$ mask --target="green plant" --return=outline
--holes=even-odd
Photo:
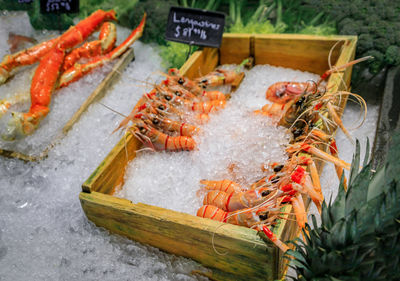
[[[400,46],[400,1],[384,0],[377,1],[371,0],[356,0],[352,1],[340,0],[326,0],[322,1],[316,0],[306,0],[309,4],[318,10],[324,11],[331,19],[336,21],[339,34],[348,35],[358,35],[357,52],[357,57],[372,55],[375,59],[368,64],[368,68],[370,72],[375,74],[382,70],[385,66],[400,65],[400,49],[397,47]],[[355,66],[355,70],[361,71],[362,66]]]
[[[253,7],[251,1],[235,0],[229,2],[229,15],[228,28],[229,32],[246,33],[299,33],[304,34],[327,35],[336,34],[336,30],[333,22],[326,19],[323,12],[315,15],[315,11],[312,7],[304,5],[303,1],[297,0],[289,0],[285,1],[279,0],[260,0],[257,6]],[[243,16],[242,14],[243,9],[245,11]]]
[[[180,68],[185,62],[187,58],[189,47],[187,44],[185,44],[174,42],[168,42],[167,41],[166,46],[160,46],[160,55],[163,59],[163,66],[166,68]],[[193,50],[196,50],[196,46],[195,49]]]
[[[295,250],[286,252],[288,257],[293,257],[292,264],[298,275],[297,280],[400,280],[400,172],[400,131],[392,137],[392,144],[386,164],[375,172],[371,171],[370,167],[367,163],[368,153],[365,158],[362,169],[359,173],[360,157],[360,146],[357,140],[355,155],[353,159],[347,192],[344,191],[343,184],[340,185],[338,195],[334,202],[323,205],[321,217],[321,225],[317,227],[316,218],[312,217],[314,227],[312,230],[308,224],[304,233],[305,242],[299,240],[295,242]]]

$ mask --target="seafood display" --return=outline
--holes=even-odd
[[[334,164],[338,178],[342,180],[346,190],[346,179],[343,173],[343,169],[350,170],[350,164],[338,158],[338,151],[335,140],[332,135],[338,126],[352,142],[350,134],[341,121],[337,106],[344,99],[352,97],[366,110],[365,101],[358,95],[347,91],[331,92],[322,83],[334,70],[329,70],[322,75],[319,81],[295,82],[276,82],[266,90],[266,98],[271,102],[263,106],[261,110],[256,110],[254,114],[260,114],[274,119],[277,125],[283,125],[291,131],[291,140],[286,149],[289,159],[284,163],[274,163],[266,168],[262,166],[265,176],[248,187],[242,187],[238,184],[226,179],[218,181],[210,180],[199,181],[207,191],[203,201],[203,205],[197,212],[197,216],[248,227],[264,232],[269,239],[285,252],[289,248],[271,232],[269,227],[274,225],[278,219],[291,219],[282,211],[284,206],[290,204],[293,210],[296,222],[299,228],[304,228],[307,221],[306,198],[310,198],[320,212],[324,198],[322,191],[317,168],[314,159]],[[365,57],[335,68],[337,71],[369,58]],[[326,148],[330,153],[325,152]]]
[[[114,10],[106,11],[98,10],[58,37],[38,44],[32,47],[14,54],[5,56],[0,65],[0,84],[5,83],[15,72],[16,68],[40,62],[33,76],[30,91],[31,106],[28,112],[11,112],[11,118],[7,124],[6,133],[2,137],[7,140],[14,140],[32,134],[49,112],[49,107],[54,90],[64,87],[77,80],[90,71],[118,57],[141,36],[145,24],[146,14],[139,24],[122,44],[114,48],[116,37],[115,25],[109,22],[116,19]],[[15,97],[10,99],[1,101],[1,114],[4,115],[12,105],[27,99]],[[95,31],[101,27],[99,40],[87,43],[75,49],[73,48],[82,43]],[[85,63],[80,62],[81,58],[86,59]]]
[[[218,70],[194,81],[180,75],[178,69],[171,69],[165,75],[166,79],[154,87],[150,92],[143,95],[141,104],[135,107],[132,111],[119,125],[114,132],[123,128],[128,132],[135,136],[145,147],[154,151],[180,151],[185,150],[189,151],[195,149],[196,143],[192,137],[200,131],[197,125],[208,121],[210,113],[215,112],[225,107],[226,97],[224,93],[215,90],[207,91],[207,87],[214,87],[220,85],[220,73],[229,73],[229,80],[224,82],[229,84],[235,81],[239,73],[235,71],[228,71]],[[203,81],[209,81],[206,85]]]

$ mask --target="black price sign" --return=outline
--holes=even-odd
[[[40,0],[40,10],[42,14],[51,13],[78,13],[79,11],[79,0]]]
[[[171,7],[169,14],[165,37],[166,40],[179,42],[194,45],[214,47],[218,48],[221,44],[225,21],[225,16],[223,13],[207,11],[207,10],[196,9],[177,7]]]

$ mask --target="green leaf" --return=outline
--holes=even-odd
[[[359,170],[360,160],[360,144],[358,139],[356,139],[356,150],[354,155],[353,156],[352,164],[351,166],[349,180],[349,190],[352,186],[352,184],[354,180],[357,175]]]
[[[352,184],[351,188],[349,188],[346,195],[346,199],[345,214],[347,215],[355,209],[359,209],[367,200],[368,189],[370,182],[370,176],[371,174],[369,164],[363,168],[359,174],[353,177]]]
[[[370,149],[370,145],[369,138],[367,138],[366,149],[365,155],[364,157],[363,166],[366,166],[368,164]]]
[[[369,201],[378,196],[383,192],[383,188],[382,188],[385,183],[385,177],[386,173],[385,171],[385,167],[383,167],[377,171],[371,180],[371,182],[370,182],[367,194],[367,201]]]

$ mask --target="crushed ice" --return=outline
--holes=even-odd
[[[193,269],[203,269],[193,261],[164,253],[155,248],[151,248],[110,233],[93,225],[85,216],[81,208],[78,197],[82,184],[119,140],[119,135],[110,135],[122,118],[95,102],[67,135],[50,153],[48,158],[38,163],[26,163],[22,161],[0,157],[0,280],[11,280],[194,280],[200,278],[189,274]],[[124,114],[128,114],[145,90],[136,80],[156,81],[148,75],[161,69],[161,60],[151,46],[138,42],[134,45],[136,58],[124,72],[121,81],[100,101]],[[35,35],[26,13],[2,11],[0,15],[0,57],[8,53],[7,39],[9,31],[27,36]],[[360,129],[351,132],[365,143],[365,136],[373,136],[378,113],[378,106],[370,106],[368,110],[368,122]],[[252,94],[254,98],[242,101],[243,105],[252,110],[265,103],[264,90],[257,91],[252,83],[242,83],[248,95]],[[332,166],[328,164],[325,169],[329,174],[323,175],[322,182],[325,192],[329,193],[337,189],[336,175]],[[354,148],[339,130],[337,141],[341,157],[349,162]],[[345,125],[358,117],[358,108],[348,107],[344,114]],[[257,82],[267,83],[270,78],[261,75]],[[131,31],[119,29],[123,38]],[[238,91],[232,96],[231,103],[240,95]],[[209,125],[217,121],[218,116],[213,116]],[[296,79],[303,80],[301,73],[296,73]],[[14,79],[24,84],[27,79]],[[183,161],[178,163],[186,167],[188,162]],[[44,37],[52,32],[40,32]],[[170,174],[181,174],[174,169]],[[188,190],[191,196],[197,191]],[[292,77],[280,78],[281,81]],[[142,157],[150,157],[149,153]]]
[[[159,153],[145,152],[141,153],[130,163],[126,176],[126,182],[123,189],[117,194],[135,202],[141,202],[191,214],[196,214],[197,210],[202,204],[203,197],[198,192],[201,187],[199,183],[201,179],[215,180],[230,179],[246,187],[264,175],[260,167],[274,162],[283,163],[287,158],[284,149],[290,138],[285,128],[277,126],[267,117],[255,115],[253,111],[260,108],[266,103],[265,92],[270,85],[279,81],[305,81],[309,79],[318,79],[318,75],[279,67],[259,65],[248,71],[238,90],[232,94],[232,98],[228,101],[225,108],[212,115],[208,124],[201,126],[202,133],[195,137],[197,149],[191,152],[163,152]]]
[[[167,254],[158,250],[110,233],[97,227],[87,219],[83,212],[78,198],[82,184],[119,140],[120,136],[110,134],[122,118],[98,103],[94,103],[62,141],[51,150],[47,159],[37,163],[26,163],[22,161],[0,157],[0,280],[178,280],[205,280],[200,277],[191,275],[191,270],[205,270],[192,260]],[[101,102],[127,115],[145,90],[136,80],[151,80],[150,74],[161,69],[161,60],[153,47],[136,42],[134,46],[136,58],[123,73],[123,77]],[[0,43],[7,42],[8,31],[29,36],[24,30],[28,30],[28,16],[24,13],[8,12],[6,16],[0,15]],[[0,48],[0,55],[5,54],[8,47],[4,43]],[[56,94],[55,102],[62,95]],[[129,34],[130,30],[124,30],[125,34]],[[68,99],[64,105],[70,104]]]

